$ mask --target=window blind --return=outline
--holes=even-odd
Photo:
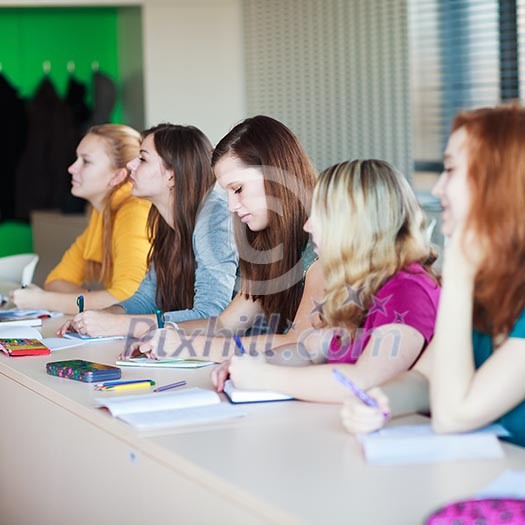
[[[478,107],[495,105],[502,101],[519,98],[525,71],[523,59],[525,0],[409,0],[409,21],[411,72],[413,149],[416,170],[439,170],[452,119],[457,111]]]

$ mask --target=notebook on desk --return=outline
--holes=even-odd
[[[59,350],[78,346],[84,343],[81,341],[70,340],[56,337],[43,338],[41,333],[34,327],[24,326],[8,326],[0,325],[0,339],[32,339],[40,341],[51,351]]]
[[[436,434],[429,423],[421,425],[408,425],[388,427],[372,433],[356,436],[361,443],[367,462],[373,464],[417,464],[476,459],[497,459],[505,456],[497,437],[508,435],[508,432],[499,425],[490,425],[476,431],[456,434]]]
[[[253,390],[239,389],[234,386],[231,380],[227,380],[224,385],[224,392],[233,404],[240,403],[252,403],[263,402],[280,401],[293,400],[294,398],[286,394],[272,391],[262,390]]]
[[[80,334],[76,332],[66,332],[63,336],[64,338],[74,340],[79,340],[84,343],[97,342],[120,340],[126,339],[126,336],[91,336],[83,334]]]
[[[125,367],[139,367],[162,368],[200,368],[213,365],[216,363],[213,361],[194,359],[166,358],[162,359],[149,359],[146,357],[135,357],[124,360],[117,360],[115,365]]]
[[[189,388],[175,392],[169,391],[139,395],[99,398],[94,399],[100,406],[108,409],[112,415],[140,430],[157,430],[167,428],[216,422],[245,416],[244,412],[226,403],[222,403],[217,393],[212,391],[199,388]]]
[[[0,327],[5,326],[42,326],[42,318],[56,317],[64,314],[57,312],[53,312],[46,310],[35,310],[12,308],[14,309],[0,310]]]

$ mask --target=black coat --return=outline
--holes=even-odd
[[[18,96],[18,92],[9,82],[5,76],[0,74],[0,114],[2,118],[0,129],[0,143],[4,152],[2,161],[0,165],[0,220],[12,220],[15,216],[15,192],[17,168],[24,149],[26,130],[26,120],[25,105],[23,99]]]
[[[26,146],[17,171],[16,190],[16,216],[20,219],[29,219],[31,209],[61,209],[65,196],[70,190],[70,176],[67,171],[68,166],[76,159],[74,153],[78,138],[71,111],[67,103],[60,99],[51,81],[46,76],[41,82],[27,108],[28,126]]]

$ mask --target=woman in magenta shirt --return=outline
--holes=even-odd
[[[363,389],[379,384],[410,368],[416,361],[433,336],[440,289],[431,267],[436,258],[426,234],[424,216],[405,177],[386,162],[375,160],[358,160],[334,165],[321,174],[314,190],[312,212],[304,230],[311,232],[325,280],[325,296],[319,304],[315,302],[309,315],[319,317],[316,327],[301,337],[297,348],[276,348],[267,358],[245,354],[219,366],[212,373],[212,381],[217,390],[221,391],[228,374],[237,388],[278,390],[299,399],[324,402],[342,402],[349,392],[333,378],[332,369],[337,368]]]

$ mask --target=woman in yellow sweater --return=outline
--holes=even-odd
[[[87,200],[93,208],[88,226],[65,253],[60,262],[48,276],[43,289],[33,285],[10,292],[13,301],[19,308],[40,308],[68,313],[77,313],[76,299],[79,294],[84,295],[85,309],[101,309],[128,298],[133,294],[145,275],[147,256],[150,246],[147,236],[146,223],[151,203],[131,196],[131,185],[128,180],[127,163],[139,154],[140,134],[128,126],[112,124],[103,124],[90,129],[77,148],[77,160],[67,169],[72,176],[72,194]],[[90,291],[93,286],[97,291]]]

